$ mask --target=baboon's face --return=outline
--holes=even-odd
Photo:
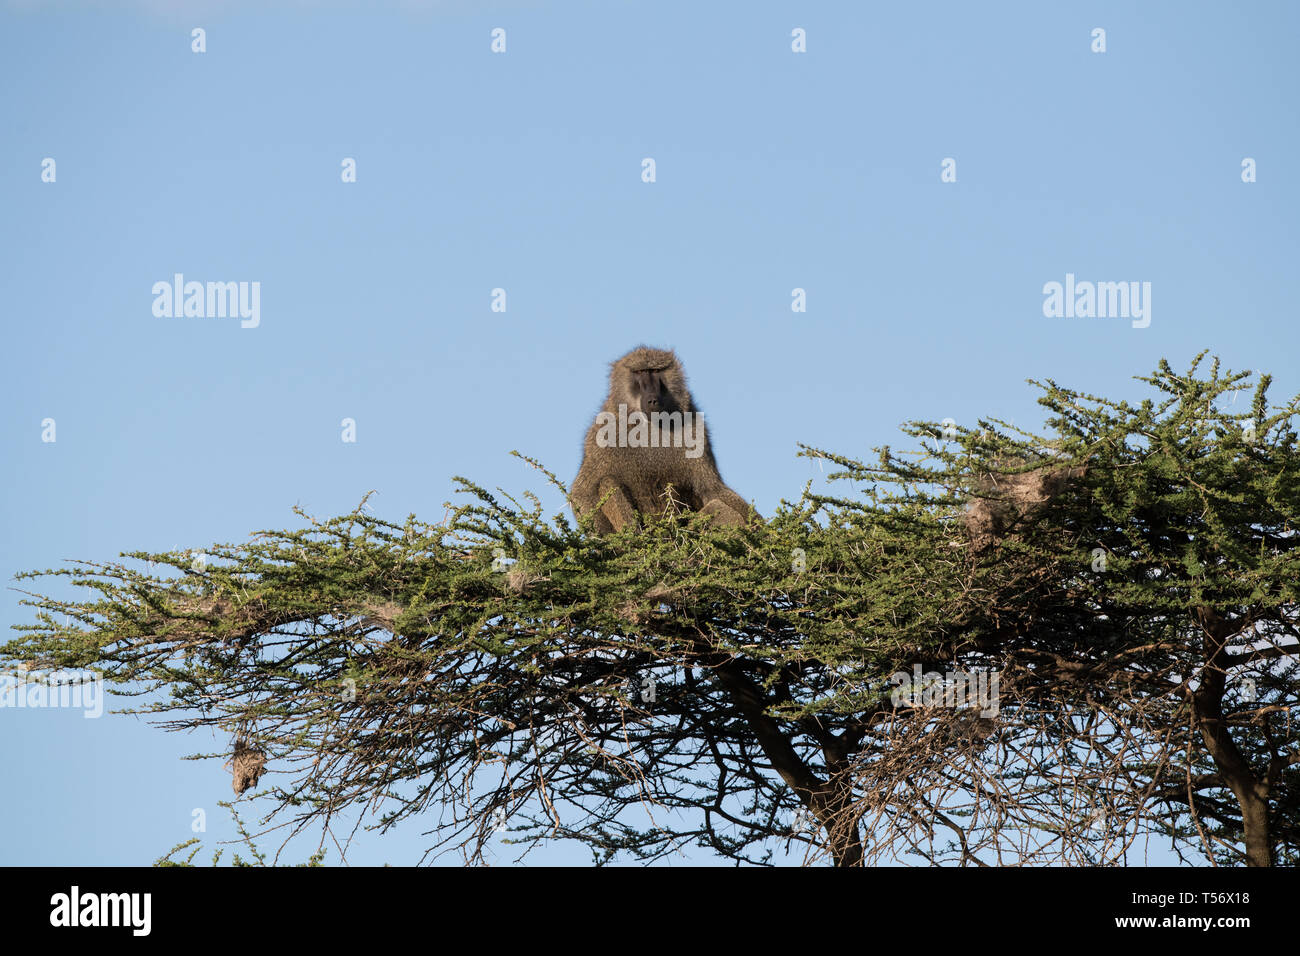
[[[682,410],[665,377],[663,369],[640,369],[630,371],[628,403],[630,410],[638,410],[647,416],[657,413],[669,413]]]

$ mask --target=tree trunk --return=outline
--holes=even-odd
[[[1269,809],[1270,785],[1256,777],[1234,741],[1223,717],[1222,700],[1226,684],[1227,639],[1237,630],[1228,620],[1211,609],[1198,607],[1196,616],[1205,633],[1206,663],[1199,673],[1200,685],[1190,696],[1195,723],[1213,761],[1236,798],[1241,811],[1246,862],[1248,866],[1269,866],[1273,864],[1272,846],[1269,830]]]
[[[860,866],[863,859],[863,849],[858,827],[860,816],[849,810],[851,795],[833,794],[828,782],[817,776],[799,757],[793,746],[774,719],[766,713],[766,701],[760,689],[728,657],[718,657],[716,673],[754,732],[765,754],[779,774],[817,819],[827,833],[828,844],[835,866]]]
[[[829,822],[825,824],[829,839],[834,865],[838,867],[862,866],[863,862],[863,846],[859,831],[859,816],[842,810],[837,813],[833,813]]]

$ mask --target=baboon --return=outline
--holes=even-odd
[[[641,346],[612,363],[607,400],[586,434],[583,459],[570,496],[575,515],[582,519],[604,500],[593,521],[594,531],[604,534],[638,524],[638,515],[659,515],[679,507],[710,514],[718,524],[737,526],[757,517],[750,505],[722,481],[702,418],[688,389],[680,362],[672,351]]]

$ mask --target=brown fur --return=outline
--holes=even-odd
[[[593,522],[594,531],[603,534],[637,524],[641,515],[657,515],[683,508],[708,513],[721,525],[741,525],[755,517],[749,504],[722,481],[703,422],[696,418],[702,453],[697,457],[688,457],[675,428],[665,425],[655,431],[661,447],[601,446],[597,440],[602,431],[599,416],[587,432],[582,463],[569,497],[579,519],[592,511],[605,498]],[[620,403],[626,406],[626,416],[678,412],[699,415],[678,359],[672,351],[638,347],[611,364],[609,392],[601,411],[618,416]]]

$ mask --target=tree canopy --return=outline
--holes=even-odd
[[[71,599],[27,591],[36,616],[0,654],[31,673],[90,667],[170,730],[213,726],[229,734],[237,792],[263,784],[268,818],[327,828],[349,810],[371,811],[377,828],[429,813],[429,855],[454,850],[473,862],[503,833],[522,849],[553,839],[585,843],[596,862],[662,859],[692,845],[739,863],[777,863],[791,849],[807,862],[1136,863],[1153,839],[1190,860],[1246,865],[1295,864],[1300,853],[1300,751],[1296,739],[1300,501],[1299,400],[1269,405],[1269,379],[1203,367],[1204,353],[1182,374],[1165,363],[1140,380],[1152,394],[1134,405],[1039,381],[1046,433],[1038,436],[999,421],[905,424],[912,451],[883,448],[868,462],[805,446],[800,453],[832,463],[836,495],[804,490],[755,527],[713,528],[705,515],[669,514],[603,538],[561,513],[547,517],[537,495],[509,496],[457,478],[463,496],[442,525],[382,520],[363,504],[353,513],[190,553],[135,553],[19,575],[25,579],[64,577],[83,590]]]

